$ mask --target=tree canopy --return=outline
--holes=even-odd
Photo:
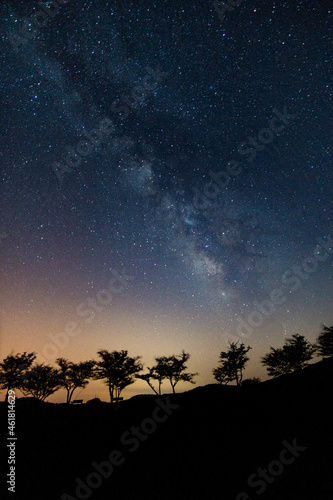
[[[43,401],[62,387],[61,379],[58,370],[48,365],[37,363],[31,367],[27,374],[27,378],[26,379],[20,388],[24,395],[30,395],[42,401]]]
[[[95,380],[102,379],[108,387],[111,403],[113,403],[114,399],[119,397],[123,389],[135,381],[135,375],[143,369],[142,364],[139,362],[140,356],[134,357],[130,357],[127,350],[115,351],[110,352],[106,350],[101,350],[97,352],[101,359],[96,362],[93,377]]]
[[[187,367],[185,363],[189,360],[190,355],[183,350],[181,354],[178,355],[155,357],[156,365],[148,369],[148,373],[141,375],[137,375],[138,378],[146,381],[153,391],[157,394],[161,395],[161,385],[163,380],[169,380],[173,393],[175,393],[175,387],[180,381],[194,383],[193,379],[198,373],[186,373]],[[158,393],[152,384],[152,380],[156,380],[158,383]]]
[[[186,373],[187,367],[185,363],[189,360],[190,355],[183,350],[181,354],[177,356],[174,355],[167,357],[164,356],[156,359],[157,363],[155,367],[155,371],[161,375],[165,379],[169,380],[173,393],[175,393],[175,387],[180,381],[187,382],[194,384],[193,377],[197,375],[197,373]]]
[[[23,354],[19,354],[19,353],[15,355],[11,354],[6,357],[0,364],[0,389],[6,390],[6,402],[8,399],[8,390],[21,389],[23,383],[27,372],[36,357],[34,352],[28,353],[24,352]]]
[[[56,361],[60,368],[59,372],[59,376],[61,381],[62,387],[64,387],[67,393],[67,403],[70,403],[75,389],[80,388],[85,388],[93,374],[94,361],[89,361],[77,363],[73,363],[64,358],[58,358]]]

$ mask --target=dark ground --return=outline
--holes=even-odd
[[[107,403],[94,403],[76,406],[61,404],[40,403],[22,398],[17,400],[16,493],[8,493],[5,476],[8,472],[8,465],[3,461],[1,485],[5,495],[0,497],[30,500],[72,500],[76,498],[111,500],[202,500],[254,500],[333,500],[332,445],[333,400],[332,395],[333,358],[315,364],[297,373],[268,381],[248,389],[229,386],[210,385],[172,396],[169,402],[179,405],[165,421],[157,424],[156,430],[131,453],[135,441],[125,444],[120,442],[121,435],[133,426],[141,426],[144,420],[150,417],[157,406],[155,396],[138,396],[112,406]],[[265,468],[274,460],[278,460],[280,452],[285,448],[284,440],[291,445],[295,439],[298,446],[306,447],[292,463],[284,466],[283,472],[272,478],[263,493],[258,494],[259,484],[251,487],[247,483],[249,476],[257,473],[258,467]],[[85,482],[88,475],[95,470],[91,463],[107,460],[111,450],[119,450],[125,459],[123,464],[115,467],[110,477],[103,480],[101,486],[79,496],[75,493],[77,476]],[[6,406],[1,402],[1,453],[6,456]],[[158,416],[163,417],[164,413],[160,409]],[[293,456],[288,452],[286,458]]]

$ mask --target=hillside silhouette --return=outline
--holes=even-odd
[[[184,393],[159,396],[141,395],[112,405],[95,400],[79,405],[42,403],[31,398],[18,398],[16,411],[17,445],[17,491],[14,498],[41,500],[74,498],[144,500],[198,499],[223,500],[267,499],[278,500],[328,500],[333,498],[333,480],[331,472],[332,438],[332,402],[333,358],[310,365],[297,372],[260,383],[248,388],[214,384],[195,388]],[[89,474],[96,471],[91,464],[108,460],[111,450],[118,450],[125,462],[114,467],[111,476],[98,487],[78,497],[75,492],[77,476],[84,482]],[[291,446],[295,442],[302,448],[297,457],[269,482],[262,480],[260,484],[265,484],[265,491],[258,493],[259,487],[248,486],[248,478],[275,461],[274,469],[286,442]],[[165,421],[157,423],[145,440],[124,444],[120,438],[125,432],[127,438],[133,425],[150,430],[148,419],[154,415],[161,419],[166,413],[162,405],[173,405]],[[6,425],[6,405],[0,403],[2,425]]]

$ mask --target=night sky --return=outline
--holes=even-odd
[[[198,373],[197,386],[215,382],[211,370],[217,366],[219,353],[237,339],[253,347],[244,377],[268,377],[259,359],[273,346],[282,346],[285,339],[298,332],[314,342],[323,324],[332,325],[332,200],[333,104],[332,1],[244,1],[224,12],[211,1],[102,1],[64,0],[60,3],[12,0],[2,2],[0,9],[1,111],[0,287],[1,306],[0,359],[11,353],[37,351],[39,360],[52,364],[61,356],[76,362],[97,357],[97,349],[128,350],[130,356],[141,355],[145,366],[152,366],[155,356],[178,354],[183,350],[190,353],[189,371]],[[91,382],[80,397],[109,399],[101,382]],[[124,398],[151,389],[141,380],[124,391]],[[58,392],[50,401],[64,401],[64,393]],[[179,390],[192,389],[191,384],[179,384]]]

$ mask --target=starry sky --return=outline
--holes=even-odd
[[[272,346],[279,347],[294,333],[301,333],[314,342],[322,324],[332,325],[332,176],[333,127],[331,119],[333,98],[332,2],[293,1],[230,2],[227,9],[215,1],[73,0],[48,2],[3,0],[0,9],[1,142],[0,255],[0,357],[21,351],[37,351],[39,361],[53,364],[58,356],[77,362],[97,357],[97,349],[127,350],[131,356],[141,355],[145,366],[151,366],[157,356],[190,352],[189,371],[198,373],[197,386],[215,382],[211,372],[229,341],[241,341],[253,347],[244,377],[268,377],[259,360]],[[107,401],[107,392],[101,382],[92,382],[82,394],[85,399],[96,395]],[[125,398],[150,389],[140,381],[123,391]],[[65,396],[60,392],[48,400],[61,402]],[[179,385],[178,391],[193,388],[189,384]]]

